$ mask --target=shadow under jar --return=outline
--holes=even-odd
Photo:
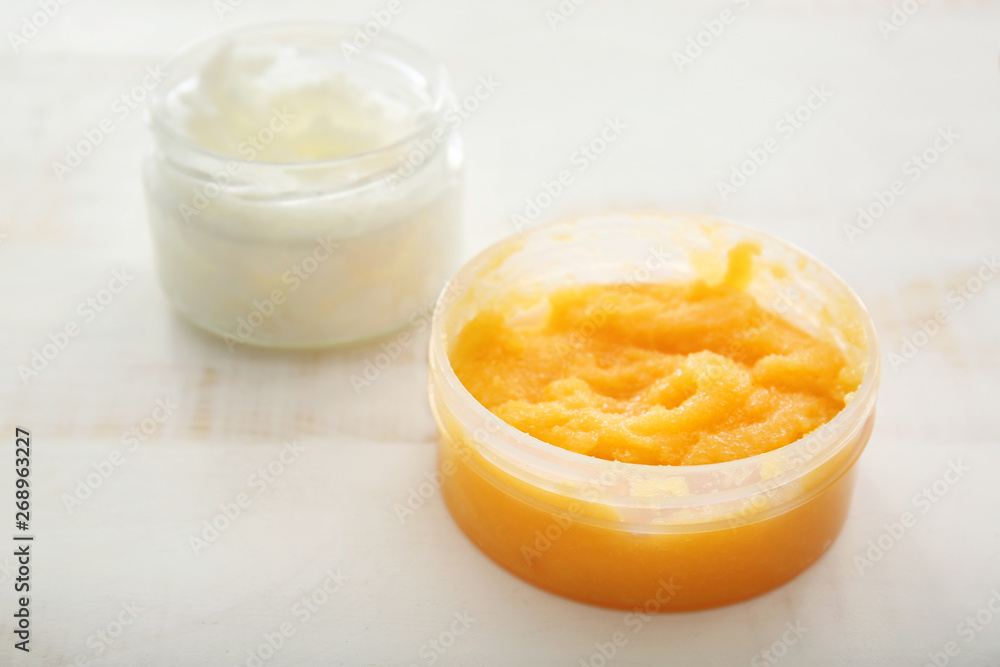
[[[193,323],[234,343],[282,347],[317,347],[367,339],[400,328],[431,303],[459,261],[462,147],[453,123],[448,123],[451,98],[445,70],[423,51],[387,34],[361,51],[344,48],[354,39],[354,25],[319,22],[257,26],[218,36],[184,50],[165,65],[167,76],[150,101],[149,120],[155,144],[143,170],[156,262],[162,287],[178,312]]]

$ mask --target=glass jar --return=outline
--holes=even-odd
[[[657,611],[698,609],[736,602],[766,592],[803,572],[829,548],[844,524],[852,496],[858,459],[872,431],[879,376],[879,353],[873,322],[856,296],[833,272],[799,249],[763,233],[731,223],[689,215],[647,214],[607,216],[551,223],[499,242],[467,263],[445,288],[434,311],[430,348],[429,400],[439,428],[439,468],[443,497],[456,523],[484,553],[515,575],[546,590],[584,602],[618,608]],[[497,419],[464,388],[449,364],[449,347],[466,322],[491,303],[505,313],[505,294],[544,294],[569,284],[683,281],[725,273],[726,250],[745,239],[762,247],[752,277],[746,289],[761,305],[810,333],[839,346],[853,367],[863,369],[863,380],[842,411],[828,423],[794,443],[760,455],[722,463],[686,466],[639,465],[605,460],[562,449],[532,437]],[[518,300],[518,314],[537,318],[539,305]]]
[[[256,26],[215,37],[184,50],[165,65],[168,75],[151,100],[148,118],[155,145],[143,168],[156,262],[162,287],[179,313],[198,326],[224,337],[230,347],[238,343],[286,347],[322,346],[366,339],[403,327],[414,314],[431,303],[460,258],[460,200],[462,153],[446,73],[442,66],[418,48],[385,33],[362,49],[355,45],[356,25],[321,23]]]

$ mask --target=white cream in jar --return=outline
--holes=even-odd
[[[456,267],[460,251],[461,146],[457,135],[444,120],[450,98],[444,71],[436,62],[407,43],[385,35],[348,60],[340,46],[354,36],[352,25],[321,24],[256,27],[228,34],[184,51],[167,65],[168,77],[151,103],[150,120],[155,146],[143,169],[158,269],[163,288],[178,311],[195,324],[225,337],[228,342],[290,347],[322,346],[369,338],[403,326],[433,298]]]

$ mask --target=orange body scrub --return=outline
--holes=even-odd
[[[439,461],[444,499],[457,524],[482,551],[517,576],[555,593],[594,604],[648,611],[696,609],[734,602],[765,592],[801,573],[828,549],[844,524],[853,488],[857,460],[872,430],[879,362],[870,319],[853,293],[826,268],[794,248],[762,234],[729,223],[686,216],[653,215],[600,218],[550,224],[488,249],[463,269],[440,299],[432,327],[430,401],[441,432]],[[671,261],[652,266],[647,257],[654,241],[670,249]]]
[[[813,337],[766,310],[738,287],[751,246],[742,246],[730,252],[730,267],[723,282],[713,286],[699,280],[687,283],[592,285],[559,289],[549,296],[550,313],[542,327],[510,325],[508,314],[489,309],[478,314],[462,328],[449,355],[454,372],[472,395],[504,422],[543,441],[579,453],[610,460],[653,465],[689,465],[722,462],[760,454],[797,441],[837,415],[862,379],[837,347]]]

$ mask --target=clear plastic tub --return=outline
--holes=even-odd
[[[430,347],[429,399],[440,430],[439,459],[444,499],[457,524],[486,555],[517,576],[544,589],[580,601],[611,607],[657,611],[698,609],[736,602],[768,591],[802,573],[830,547],[843,526],[851,500],[858,459],[872,431],[879,376],[878,346],[871,318],[855,294],[832,271],[801,250],[761,232],[727,222],[688,215],[640,214],[604,216],[548,224],[494,244],[463,267],[444,290],[435,309]],[[697,466],[651,466],[608,461],[564,450],[536,439],[500,421],[467,392],[447,360],[450,342],[477,311],[509,294],[512,287],[547,290],[573,283],[652,282],[720,276],[725,269],[725,250],[744,238],[758,242],[763,249],[747,291],[765,306],[814,335],[836,343],[852,361],[864,367],[864,379],[844,409],[826,425],[791,445],[741,460]]]

